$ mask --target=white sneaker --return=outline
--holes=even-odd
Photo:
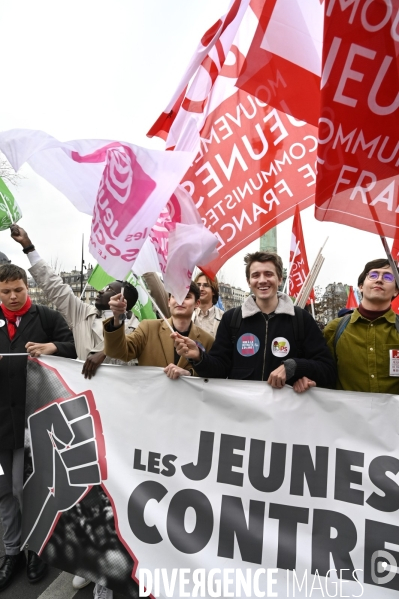
[[[81,589],[85,587],[91,583],[92,582],[88,579],[83,578],[85,577],[77,576],[78,575],[74,576],[72,583],[73,588],[76,589]]]
[[[94,588],[93,591],[93,595],[94,599],[113,599],[113,591],[104,586],[97,583]]]

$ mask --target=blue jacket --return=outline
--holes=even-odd
[[[242,307],[242,320],[233,345],[231,324],[234,309],[227,311],[222,317],[212,349],[202,354],[202,360],[194,365],[196,371],[199,376],[211,378],[226,378],[242,380],[267,380],[271,372],[286,361],[287,383],[292,384],[301,377],[305,376],[315,381],[317,386],[335,388],[336,376],[336,366],[320,330],[309,312],[303,311],[304,329],[304,341],[299,348],[294,334],[293,319],[295,315],[294,307],[291,300],[286,294],[278,293],[278,305],[272,316],[262,313],[252,296],[248,297]]]

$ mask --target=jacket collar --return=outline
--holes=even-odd
[[[171,332],[165,321],[162,321],[159,332],[159,336],[162,347],[167,363],[167,364],[174,363],[174,345],[172,339],[170,338]],[[188,337],[196,341],[200,339],[200,330],[197,326],[192,323]],[[181,356],[179,360],[177,365],[182,368],[190,368],[189,364],[187,360],[184,356]],[[169,324],[173,327],[172,317],[168,319]]]
[[[278,304],[274,313],[277,314],[287,314],[291,316],[295,315],[294,305],[290,297],[284,293],[280,292],[277,292]],[[261,312],[260,307],[256,304],[254,296],[250,295],[244,302],[242,306],[242,317],[247,318]]]
[[[383,318],[387,320],[389,322],[393,324],[395,324],[396,320],[396,315],[392,308],[389,310],[384,314],[375,320],[379,320]],[[367,321],[368,322],[360,313],[357,308],[356,308],[351,316],[350,321],[352,323],[356,322],[358,319],[362,319]]]

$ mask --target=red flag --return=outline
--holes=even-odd
[[[398,20],[399,0],[389,0],[389,2],[330,2],[326,5],[324,25],[323,64],[319,134],[316,215],[317,219],[337,222],[389,237],[395,237],[399,224],[398,194],[399,136],[399,53]]]
[[[398,263],[399,261],[399,230],[398,230],[395,237],[393,241],[391,252],[392,257],[395,262]]]
[[[309,273],[309,269],[304,240],[299,208],[296,206],[293,224],[290,253],[290,262],[291,266],[289,278],[289,295],[292,297],[297,297]],[[313,288],[308,301],[315,298]]]
[[[358,303],[354,293],[353,288],[354,287],[350,286],[346,305],[345,307],[349,309],[354,309],[358,307]]]
[[[397,314],[399,314],[399,296],[398,296],[392,301],[391,306],[392,310]]]
[[[301,104],[308,109],[305,116],[318,105],[317,86],[319,75],[306,75],[303,68],[295,63],[295,48],[289,44],[293,24],[295,32],[299,27],[302,46],[301,56],[306,61],[317,64],[317,52],[309,46],[308,23],[312,21],[312,9],[322,16],[319,0],[309,0],[310,6],[289,11],[284,44],[264,36],[265,26],[278,27],[279,15],[272,14],[274,6],[278,7],[282,0],[233,0],[228,12],[204,36],[173,98],[148,134],[166,137],[166,147],[170,149],[198,150],[198,154],[182,183],[192,196],[207,228],[219,238],[219,258],[206,266],[207,273],[213,276],[227,259],[271,228],[294,214],[296,204],[300,203],[302,209],[313,203],[316,176],[314,167],[317,143],[317,127],[294,119],[282,98],[288,102],[298,96],[297,82],[301,80],[301,89],[307,89],[309,98]],[[310,13],[310,21],[302,19],[300,28],[297,17],[303,10]],[[274,58],[278,61],[271,71],[267,70]],[[283,0],[289,4],[298,0]],[[317,113],[311,121],[317,123]],[[289,45],[291,53],[285,51]]]

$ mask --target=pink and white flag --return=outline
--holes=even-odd
[[[21,130],[12,130],[0,134],[0,147],[16,171],[26,162],[67,197],[79,211],[93,215],[90,243],[90,252],[107,273],[117,278],[123,278],[131,268],[163,209],[167,205],[179,182],[193,160],[193,154],[189,152],[169,152],[150,150],[124,142],[112,142],[101,140],[81,140],[62,142],[41,131]]]
[[[175,191],[152,229],[149,237],[134,266],[134,273],[141,274],[154,270],[164,273],[163,277],[166,290],[171,293],[180,301],[184,299],[190,286],[194,265],[205,264],[217,257],[216,247],[218,240],[203,224],[198,212],[191,197],[183,187],[179,186]]]

